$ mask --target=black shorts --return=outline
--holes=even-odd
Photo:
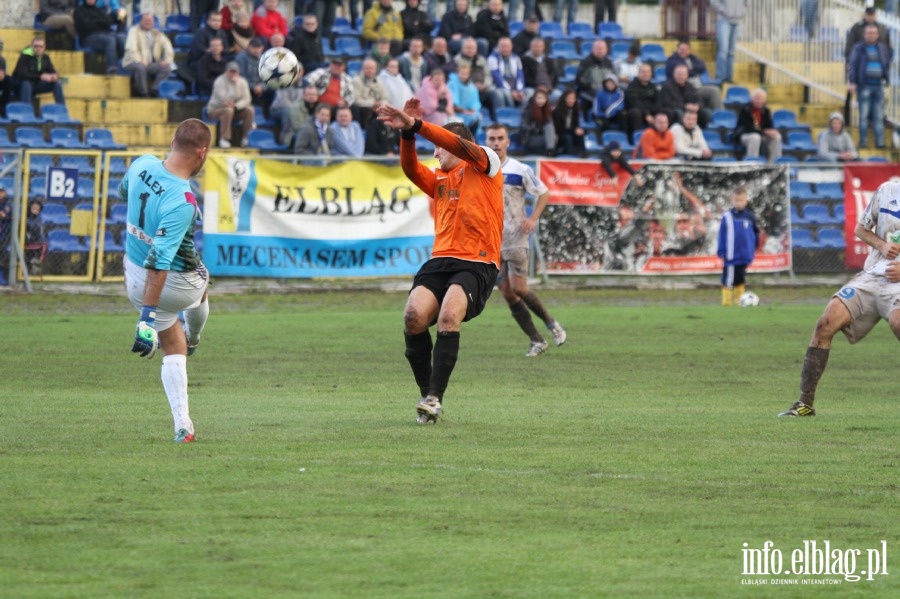
[[[452,284],[457,284],[461,286],[469,299],[466,313],[465,322],[479,315],[483,310],[496,284],[498,269],[494,264],[468,261],[454,258],[441,257],[431,259],[424,264],[415,276],[413,283],[413,289],[420,286],[430,289],[441,305],[447,291]]]

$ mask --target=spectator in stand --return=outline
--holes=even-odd
[[[594,14],[595,18],[594,25],[594,29],[596,32],[598,23],[607,22],[616,22],[618,0],[594,0]]]
[[[270,118],[279,124],[279,142],[285,145],[292,145],[294,133],[294,119],[296,118],[298,128],[310,118],[304,100],[306,92],[302,78],[298,77],[293,86],[276,90],[274,99],[270,109]],[[318,96],[313,87],[312,92],[317,101]]]
[[[472,133],[476,135],[481,123],[481,110],[482,106],[479,95],[479,91],[471,80],[471,67],[467,64],[459,64],[456,72],[451,74],[448,84],[454,105],[454,111]]]
[[[228,62],[225,57],[222,41],[218,38],[211,38],[209,51],[201,58],[196,67],[196,80],[195,85],[197,94],[204,96],[211,95],[213,86],[216,79],[224,73]]]
[[[889,32],[887,28],[882,24],[877,22],[876,8],[873,6],[867,6],[862,19],[851,26],[846,35],[846,41],[844,49],[845,57],[845,62],[848,66],[850,62],[850,56],[856,44],[861,43],[865,41],[865,28],[870,25],[875,25],[878,30],[878,41],[885,44],[893,56]]]
[[[518,131],[519,143],[524,147],[528,154],[547,156],[556,156],[557,139],[549,96],[549,90],[544,87],[538,87],[523,109],[521,125]]]
[[[158,95],[159,89],[159,84],[168,79],[175,62],[175,50],[165,33],[154,27],[153,13],[145,12],[141,17],[140,22],[128,31],[128,38],[125,42],[125,56],[122,60],[122,68],[131,73],[138,96],[145,98]],[[149,83],[149,77],[153,77],[153,83]]]
[[[353,120],[352,113],[349,107],[337,108],[336,115],[336,119],[330,126],[333,136],[332,154],[335,155],[355,157],[363,157],[365,146],[365,140],[363,131],[359,123]]]
[[[218,15],[219,0],[190,0],[190,13],[190,31],[196,33],[201,29],[201,20],[205,14],[206,16],[215,11]],[[221,27],[221,20],[218,25]],[[136,8],[132,9],[136,12]],[[205,44],[203,47],[206,48]]]
[[[678,65],[674,70],[672,78],[667,80],[661,87],[659,93],[659,105],[674,115],[674,122],[679,122],[683,113],[688,110],[693,110],[699,113],[700,127],[706,126],[711,118],[711,111],[702,106],[697,89],[688,81],[688,68],[683,65]]]
[[[354,102],[352,80],[346,73],[343,58],[335,56],[331,58],[329,66],[318,69],[310,73],[307,77],[308,83],[316,88],[319,95],[319,102],[334,107],[340,107],[351,106]]]
[[[499,39],[497,48],[488,58],[487,64],[491,74],[495,90],[494,95],[495,108],[506,107],[522,107],[525,101],[525,83],[522,63],[519,57],[512,52],[512,42],[508,37]]]
[[[46,227],[41,217],[43,206],[42,202],[33,199],[29,204],[28,212],[26,216],[24,245],[23,245],[25,262],[32,276],[40,275],[47,250],[48,238]]]
[[[445,79],[448,78],[450,73],[455,72],[456,64],[452,57],[448,51],[448,43],[442,38],[437,36],[433,41],[431,50],[425,53],[424,57],[428,73],[431,73],[434,69],[439,68],[445,72]]]
[[[427,63],[423,55],[424,51],[424,43],[422,39],[415,38],[410,41],[408,51],[403,54],[399,59],[399,69],[401,74],[410,86],[411,90],[415,91],[419,88],[428,71]],[[447,46],[445,40],[443,45]],[[392,103],[393,106],[399,106]]]
[[[231,31],[235,23],[237,14],[242,11],[246,11],[244,0],[227,0],[226,4],[222,6],[220,11],[222,18],[222,28],[226,31]]]
[[[754,158],[760,156],[760,147],[765,141],[768,157],[768,161],[773,164],[782,154],[782,142],[780,132],[774,128],[770,109],[766,106],[767,94],[763,89],[756,89],[751,94],[751,104],[742,107],[738,115],[737,125],[733,137],[745,147],[745,158]]]
[[[31,104],[34,93],[52,92],[56,104],[65,104],[62,86],[59,80],[59,76],[49,56],[45,54],[46,42],[43,37],[35,37],[32,41],[31,45],[23,50],[19,57],[12,77],[19,84],[20,101]]]
[[[716,69],[716,77],[723,82],[731,82],[733,78],[734,51],[741,21],[745,18],[748,8],[748,0],[710,0],[710,6],[717,16],[716,32],[717,38]]]
[[[530,49],[521,57],[527,98],[531,96],[537,87],[544,87],[550,90],[550,102],[554,105],[562,93],[555,89],[559,78],[555,61],[547,57],[545,40],[538,37],[532,40]]]
[[[83,48],[89,48],[96,52],[102,52],[105,58],[107,74],[115,74],[118,70],[117,66],[120,55],[120,50],[124,53],[124,43],[121,49],[118,44],[118,38],[111,28],[120,25],[124,28],[126,13],[125,8],[120,8],[114,13],[110,13],[106,10],[96,7],[97,0],[84,0],[83,4],[77,7],[74,12],[74,20],[80,43]]]
[[[404,106],[407,100],[413,97],[413,93],[409,84],[400,72],[398,59],[391,59],[386,66],[378,75],[378,80],[384,88],[387,94],[387,98],[386,103],[392,106]]]
[[[453,97],[446,83],[446,77],[444,71],[440,69],[434,69],[429,76],[425,78],[420,89],[416,91],[415,97],[419,99],[423,114],[422,120],[436,125],[443,126],[455,115]]]
[[[249,132],[255,128],[254,115],[249,85],[247,80],[240,76],[240,69],[237,63],[233,61],[227,64],[225,73],[217,78],[213,86],[213,91],[207,106],[207,114],[209,119],[219,121],[220,148],[231,148],[232,124],[236,119],[242,122],[241,127],[243,132],[241,146],[246,147]]]
[[[693,111],[686,111],[682,116],[682,121],[671,126],[670,130],[674,139],[676,157],[685,160],[711,160],[712,152],[709,147],[702,130],[697,124],[697,113]]]
[[[310,70],[314,70],[326,65],[323,52],[322,42],[319,29],[318,18],[313,14],[308,14],[303,17],[302,24],[293,28],[288,40],[288,48],[292,50],[299,60]]]
[[[455,0],[454,9],[445,13],[441,20],[438,35],[446,40],[451,52],[454,54],[458,53],[463,39],[466,37],[473,36],[473,30],[474,24],[472,18],[468,15],[469,4],[468,0]],[[479,53],[483,55],[487,55],[487,49],[486,45],[479,44]]]
[[[39,14],[42,25],[49,31],[65,31],[70,40],[67,45],[74,49],[74,43],[77,36],[73,15],[77,0],[40,0],[39,7]]]
[[[845,129],[843,114],[834,111],[829,118],[829,128],[819,133],[817,156],[823,160],[844,162],[858,160],[858,154],[852,138]]]
[[[10,242],[12,235],[13,227],[12,222],[13,206],[9,200],[7,190],[0,185],[0,285],[6,286],[8,283],[5,276],[6,272],[9,267],[10,249]]]
[[[697,89],[701,105],[710,111],[722,108],[721,94],[718,86],[702,84],[701,75],[708,74],[706,65],[704,61],[691,53],[691,47],[688,39],[680,39],[675,51],[666,61],[665,69],[667,79],[672,79],[675,66],[684,65],[688,70],[688,82]]]
[[[660,111],[655,115],[653,127],[646,129],[634,151],[633,158],[642,158],[646,160],[669,160],[675,157],[674,137],[669,129],[669,117],[665,111]]]
[[[629,47],[626,57],[615,61],[615,65],[616,73],[620,87],[626,88],[637,76],[641,65],[644,64],[640,57],[641,51],[640,42],[636,41]]]
[[[306,155],[331,155],[334,138],[334,132],[330,127],[332,116],[332,106],[324,103],[319,103],[315,108],[314,115],[301,129],[296,135],[293,150],[295,154]]]
[[[397,155],[399,142],[399,131],[388,126],[376,118],[372,118],[369,122],[366,128],[365,145],[365,154],[370,155],[393,157]],[[376,103],[376,111],[382,104]]]
[[[520,56],[524,55],[530,48],[532,40],[540,36],[539,31],[540,20],[535,16],[531,15],[523,21],[523,29],[512,38],[513,46],[513,52]]]
[[[203,27],[196,31],[187,58],[187,68],[178,74],[183,77],[187,76],[191,82],[195,79],[193,75],[197,63],[203,55],[207,52],[210,45],[210,40],[215,37],[221,40],[224,48],[231,48],[228,34],[222,29],[222,17],[220,13],[214,10],[208,13],[206,23]]]
[[[489,0],[487,7],[479,12],[476,17],[473,27],[473,36],[477,39],[484,39],[487,44],[487,52],[493,51],[500,38],[509,36],[509,27],[506,15],[503,12],[503,5],[502,0]]]
[[[639,186],[643,185],[643,181],[640,175],[638,175],[630,164],[625,155],[621,149],[621,144],[615,140],[611,140],[601,148],[599,155],[601,166],[607,174],[613,181],[617,181],[618,176],[612,165],[617,164],[631,175]]]
[[[360,73],[352,79],[354,102],[352,111],[355,119],[361,127],[365,128],[370,120],[374,115],[374,107],[376,103],[384,103],[388,97],[387,92],[378,79],[378,67],[375,61],[370,58],[363,61]]]
[[[286,37],[288,33],[287,21],[278,9],[279,0],[264,0],[263,4],[254,11],[251,20],[251,24],[257,36],[261,37],[267,41],[275,33],[279,33]]]
[[[280,33],[273,33],[269,39],[269,48],[284,48],[285,46],[286,40],[285,36]]]
[[[369,59],[375,61],[378,71],[382,70],[393,56],[392,51],[392,42],[386,38],[381,38],[375,43],[370,52],[366,55],[366,59]]]
[[[864,28],[864,41],[856,44],[851,53],[847,68],[849,92],[857,95],[859,114],[859,148],[867,148],[868,130],[870,123],[874,132],[876,148],[881,149],[885,148],[884,106],[885,96],[884,88],[889,82],[892,54],[890,47],[879,39],[880,31],[877,25],[871,24]]]
[[[604,81],[603,87],[597,94],[594,101],[592,111],[593,120],[601,131],[614,129],[622,131],[625,127],[624,94],[618,87],[617,77],[610,73]]]
[[[341,3],[340,0],[316,0],[315,11],[322,31],[331,32],[334,26],[337,6]],[[355,19],[353,22],[355,28]]]
[[[263,108],[266,115],[274,98],[274,90],[266,86],[259,75],[259,60],[264,50],[264,41],[258,37],[251,40],[247,49],[236,56],[234,60],[239,66],[240,74],[248,83],[251,93],[252,103]]]
[[[248,47],[251,40],[257,36],[252,26],[250,14],[243,9],[235,14],[233,24],[231,30],[226,33],[229,41],[227,46],[229,55],[236,55],[243,51]]]
[[[380,0],[365,12],[361,35],[362,39],[372,44],[381,39],[386,39],[390,41],[391,55],[399,55],[402,51],[404,35],[403,22],[400,15],[392,6],[392,0]]]
[[[464,39],[459,52],[454,60],[458,68],[464,65],[470,66],[471,72],[471,80],[479,92],[479,98],[483,107],[487,107],[491,114],[494,115],[493,79],[487,66],[487,59],[478,53],[477,46],[474,38],[469,37]]]
[[[554,21],[562,25],[566,6],[568,6],[567,16],[569,27],[572,23],[577,21],[578,0],[555,0]]]
[[[6,107],[9,101],[13,101],[13,81],[12,76],[7,70],[7,65],[6,60],[2,55],[2,42],[0,42],[0,117],[6,118]]]
[[[355,27],[357,22],[360,17],[365,15],[371,7],[373,3],[373,0],[348,0],[350,16],[350,21]],[[360,12],[360,3],[362,5],[362,9]]]
[[[658,110],[659,102],[659,93],[657,88],[652,82],[652,66],[648,63],[644,63],[639,67],[637,77],[631,81],[625,91],[626,129],[632,143],[634,139],[634,132],[653,125],[654,117]]]
[[[609,74],[615,74],[615,68],[608,55],[608,44],[603,40],[597,40],[592,44],[591,53],[580,62],[576,75],[576,89],[584,112],[589,112],[597,92],[603,87],[603,82]]]
[[[408,49],[410,41],[417,37],[423,40],[427,46],[431,41],[431,33],[434,28],[434,20],[424,11],[419,8],[420,4],[420,0],[406,0],[406,8],[402,10],[400,14],[403,26],[403,42],[404,50]]]
[[[581,126],[580,108],[576,92],[569,87],[562,95],[553,111],[554,128],[557,135],[557,154],[577,155],[582,157],[586,156],[585,139],[585,131]]]
[[[508,12],[507,16],[509,21],[516,21],[520,13],[519,8],[520,4],[524,5],[524,8],[522,12],[522,21],[526,20],[530,16],[535,16],[538,7],[536,0],[524,0],[524,3],[520,0],[510,0]],[[525,49],[527,50],[527,45]]]

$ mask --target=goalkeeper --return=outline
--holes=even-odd
[[[186,359],[196,348],[209,313],[207,296],[208,276],[193,243],[194,226],[200,212],[188,180],[197,174],[205,163],[211,140],[211,133],[206,124],[197,119],[188,119],[178,126],[171,145],[172,152],[163,160],[151,155],[143,155],[132,162],[119,188],[120,196],[128,201],[124,270],[127,296],[140,315],[132,351],[151,359],[158,348],[162,350],[161,377],[174,419],[175,442],[188,443],[195,440],[194,427],[189,415]],[[179,312],[183,312],[183,325],[179,321]]]

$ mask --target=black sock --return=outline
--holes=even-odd
[[[434,396],[441,400],[448,384],[450,376],[455,366],[458,356],[460,332],[438,332],[433,353],[433,366],[430,385],[428,391],[428,395]]]
[[[432,373],[432,341],[430,332],[427,330],[422,333],[413,335],[409,333],[404,332],[406,346],[405,355],[412,369],[416,383],[419,387],[421,396],[427,395]]]
[[[522,296],[522,299],[531,311],[541,319],[548,326],[553,323],[553,319],[548,312],[540,299],[533,292],[529,291],[526,295]]]
[[[531,314],[528,307],[524,301],[520,301],[510,306],[512,315],[520,327],[526,334],[532,342],[541,342],[544,340],[535,327]]]
[[[814,347],[808,347],[804,361],[801,374],[800,395],[800,400],[808,406],[812,406],[815,398],[815,392],[820,379],[825,369],[828,360],[830,349],[826,349]]]

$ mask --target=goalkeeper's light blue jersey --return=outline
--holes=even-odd
[[[201,260],[193,244],[194,225],[199,213],[197,202],[190,188],[189,182],[168,172],[159,158],[151,155],[144,155],[133,161],[120,185],[119,194],[128,202],[127,223],[126,255],[133,263],[157,270],[188,271],[196,270]]]

